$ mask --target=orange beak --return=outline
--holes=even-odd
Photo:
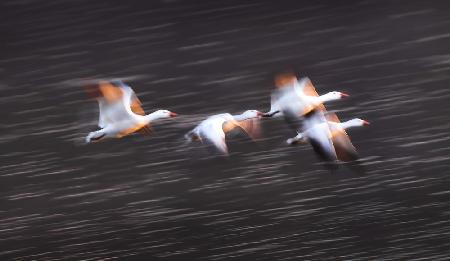
[[[368,121],[364,120],[363,121],[363,125],[370,125],[370,123]]]
[[[341,97],[349,97],[350,95],[346,93],[341,92],[340,95],[341,93]]]
[[[178,114],[174,112],[170,112],[170,117],[174,117],[178,116]]]

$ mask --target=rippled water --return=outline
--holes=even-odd
[[[7,1],[0,2],[1,17],[0,104],[2,113],[0,143],[0,260],[90,260],[114,258],[148,260],[285,260],[326,259],[331,260],[418,259],[445,260],[450,248],[449,168],[450,162],[449,114],[450,82],[450,4],[445,1],[348,1],[337,3],[330,1],[166,1],[141,3],[126,1],[106,3],[95,1]],[[210,159],[200,146],[187,147],[181,137],[205,116],[222,112],[237,113],[247,109],[267,110],[274,76],[283,71],[294,71],[313,80],[319,92],[341,90],[350,93],[352,97],[328,105],[344,119],[359,117],[370,120],[370,127],[348,131],[362,158],[359,165],[343,165],[332,173],[319,162],[308,146],[288,147],[283,142],[293,134],[280,119],[263,120],[264,138],[255,144],[243,139],[230,140],[231,156],[227,159]],[[167,108],[182,114],[179,118],[156,123],[154,136],[137,136],[87,146],[82,144],[85,135],[96,128],[96,105],[75,82],[84,79],[126,77],[141,99],[145,109]]]

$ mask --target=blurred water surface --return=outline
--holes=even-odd
[[[114,258],[177,260],[295,260],[316,259],[327,260],[419,259],[444,260],[448,257],[450,226],[449,188],[450,142],[449,134],[450,4],[445,1],[217,1],[148,1],[144,4],[132,1],[109,2],[80,0],[56,1],[6,1],[0,3],[1,18],[0,101],[2,116],[0,123],[0,260],[90,260]],[[256,145],[244,139],[230,140],[231,156],[227,159],[209,159],[199,146],[187,147],[181,137],[205,116],[223,112],[239,113],[247,109],[268,110],[274,75],[285,70],[311,77],[319,92],[338,90],[350,93],[352,97],[329,105],[344,120],[359,117],[370,120],[370,127],[348,131],[362,157],[360,165],[344,165],[332,173],[319,163],[308,146],[285,147],[285,139],[294,135],[280,119],[263,120],[264,138]],[[86,146],[81,143],[85,135],[96,128],[97,106],[75,82],[83,79],[127,77],[148,112],[162,107],[178,112],[181,117],[156,124],[154,136],[135,136]]]

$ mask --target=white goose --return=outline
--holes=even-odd
[[[309,142],[315,151],[323,160],[330,161],[334,161],[338,160],[345,161],[350,161],[358,159],[358,155],[345,130],[349,128],[362,126],[370,124],[367,121],[357,118],[341,123],[334,113],[330,113],[325,116],[322,110],[317,110],[304,119],[304,131],[300,133],[295,137],[287,140],[287,144],[294,144],[298,142]]]
[[[238,127],[242,129],[251,137],[253,137],[258,134],[259,130],[257,118],[262,117],[270,117],[271,115],[255,110],[248,110],[239,115],[232,115],[228,113],[219,114],[211,116],[204,120],[192,130],[185,135],[185,137],[189,142],[194,141],[199,141],[212,144],[218,151],[225,155],[228,155],[228,149],[225,140],[226,133],[227,133]]]
[[[97,131],[91,132],[86,137],[86,143],[94,142],[106,138],[120,138],[138,131],[146,134],[150,134],[150,123],[155,120],[165,118],[174,117],[178,114],[167,110],[158,110],[146,116],[140,102],[131,87],[120,81],[109,82],[105,81],[101,81],[100,83],[93,85],[87,87],[87,91],[96,98],[99,104],[99,120],[98,125],[101,129]]]
[[[281,111],[275,116],[281,116],[290,117],[292,121],[296,118],[301,117],[312,111],[313,109],[323,107],[323,104],[330,101],[338,100],[344,97],[348,97],[349,95],[343,92],[333,91],[319,96],[310,80],[306,77],[299,80],[293,75],[282,75],[277,77],[276,81],[277,89],[272,92],[271,101],[271,108],[269,112]]]

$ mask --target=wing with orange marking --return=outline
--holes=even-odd
[[[301,82],[304,82],[304,85],[302,86],[302,90],[304,94],[310,96],[314,96],[319,97],[319,95],[316,90],[314,86],[309,78],[306,77],[301,79]]]
[[[97,83],[93,83],[84,85],[83,86],[86,92],[89,97],[94,99],[103,96],[99,88],[99,84]]]
[[[320,110],[313,110],[303,119],[303,123],[302,130],[308,138],[309,142],[318,156],[323,160],[330,162],[337,160],[337,155],[335,149],[333,145],[332,137],[330,128],[328,127],[326,118],[324,112]]]
[[[107,81],[100,81],[99,83],[93,84],[88,85],[84,86],[87,93],[89,97],[99,99],[101,99],[108,103],[113,103],[118,101],[122,98],[124,94],[121,88],[114,85]]]
[[[124,94],[122,89],[118,87],[114,86],[114,85],[107,81],[101,81],[95,84],[91,84],[84,86],[87,93],[91,98],[96,98],[99,104],[99,117],[98,126],[101,128],[105,128],[108,124],[112,122],[111,114],[105,113],[106,111],[110,111],[113,104],[117,104],[117,102],[120,102]]]
[[[322,104],[318,105],[313,104],[308,100],[308,96],[315,97],[320,97],[310,79],[305,77],[298,80],[296,76],[292,74],[283,74],[276,77],[275,81],[277,89],[272,92],[271,107],[271,111],[280,110],[285,114],[285,117],[301,117],[309,113],[313,110],[318,109],[326,112],[325,108]]]
[[[257,118],[252,118],[254,119],[250,119],[239,122],[239,126],[248,134],[250,138],[255,139],[257,139],[261,137],[261,133],[260,120]]]
[[[131,100],[130,107],[133,113],[144,116],[145,114],[145,112],[143,108],[142,109],[142,104],[135,94],[133,94],[131,98]],[[151,135],[153,131],[153,130],[150,124],[147,124],[147,125],[141,128],[138,132],[143,135]]]
[[[224,122],[222,126],[223,131],[224,133],[228,133],[232,131],[237,127],[239,127],[239,123],[237,121],[233,120],[229,120],[229,121]]]
[[[133,96],[132,94],[130,105],[132,111],[136,114],[141,115],[145,115],[144,109],[142,108],[142,104],[135,94]]]
[[[99,89],[102,95],[102,98],[104,98],[106,102],[111,103],[119,101],[123,96],[123,91],[119,88],[115,86],[110,83],[105,81],[101,81],[99,84]]]
[[[153,131],[150,125],[149,124],[145,126],[138,130],[137,132],[143,135],[147,135],[145,136],[151,135]]]
[[[305,77],[306,78],[302,78],[299,82],[299,86],[304,95],[316,97],[317,97],[321,96],[317,93],[316,89],[313,84],[309,78]],[[324,105],[322,104],[319,105],[315,107],[325,112],[326,112],[326,109]]]
[[[297,77],[294,74],[288,73],[284,74],[281,74],[276,76],[275,79],[275,84],[278,89],[286,88],[288,87],[292,87],[295,83],[297,81]]]
[[[345,162],[352,161],[358,159],[358,154],[349,137],[344,129],[338,127],[334,124],[328,124],[330,128],[332,135],[332,140],[338,159]],[[326,117],[328,121],[336,123],[340,123],[338,116],[334,113],[327,113]]]
[[[140,101],[137,97],[132,88],[120,81],[99,81],[98,83],[85,86],[86,91],[91,98],[96,98],[99,104],[99,127],[104,128],[109,124],[116,121],[121,121],[128,118],[130,111],[139,115],[145,115],[145,114]],[[126,132],[128,133],[138,131],[142,128],[142,133],[150,133],[151,131],[150,126],[141,127],[143,126],[136,126],[140,128],[136,129],[134,127]]]
[[[130,99],[130,107],[132,112],[136,114],[144,116],[145,114],[145,112],[143,108],[142,109],[142,104],[141,102],[134,92],[134,91],[131,90],[132,92]],[[137,132],[143,135],[151,135],[153,131],[150,124],[147,124],[140,129],[135,132]]]
[[[229,133],[235,131],[238,129],[245,132],[250,138],[255,139],[259,138],[261,135],[260,121],[256,118],[252,119],[250,119],[242,121],[231,121],[231,120],[224,123],[222,128],[224,132],[225,133]]]

